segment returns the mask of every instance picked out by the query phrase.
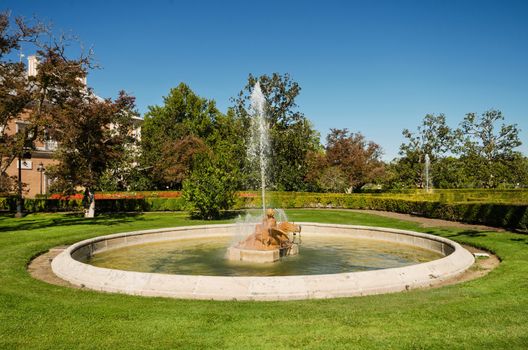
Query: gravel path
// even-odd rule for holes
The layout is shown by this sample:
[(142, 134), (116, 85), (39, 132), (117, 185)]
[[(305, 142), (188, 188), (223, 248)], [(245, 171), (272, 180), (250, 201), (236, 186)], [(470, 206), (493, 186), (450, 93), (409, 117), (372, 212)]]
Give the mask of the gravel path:
[(434, 219), (411, 215), (392, 212), (372, 210), (357, 210), (353, 209), (350, 211), (361, 213), (366, 213), (385, 217), (414, 222), (421, 224), (422, 227), (445, 227), (467, 229), (477, 230), (484, 231), (494, 231), (501, 232), (505, 230), (501, 228), (492, 227), (481, 225), (476, 225), (463, 223), (454, 221), (450, 221), (438, 219)]

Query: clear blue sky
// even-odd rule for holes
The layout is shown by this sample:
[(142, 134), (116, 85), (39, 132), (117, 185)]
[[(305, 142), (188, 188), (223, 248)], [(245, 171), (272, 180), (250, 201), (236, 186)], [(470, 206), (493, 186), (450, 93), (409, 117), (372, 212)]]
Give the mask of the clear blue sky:
[(56, 31), (69, 31), (78, 35), (87, 46), (94, 45), (97, 60), (103, 69), (90, 73), (89, 83), (101, 97), (115, 97), (118, 90), (124, 89), (136, 96), (139, 110), (144, 113), (149, 105), (160, 104), (170, 88), (183, 81), (201, 96), (214, 99), (223, 112), (230, 104), (229, 99), (244, 86), (248, 74), (289, 73), (303, 87), (297, 104), (324, 137), (330, 128), (349, 128), (382, 145), (387, 161), (397, 155), (403, 128), (415, 129), (426, 113), (445, 113), (451, 126), (456, 126), (467, 112), (482, 112), (490, 108), (502, 109), (508, 123), (517, 123), (521, 129), (522, 152), (528, 155), (528, 1), (319, 1), (152, 1), (74, 1), (0, 0), (0, 9), (11, 9), (13, 15), (36, 16), (52, 22)]

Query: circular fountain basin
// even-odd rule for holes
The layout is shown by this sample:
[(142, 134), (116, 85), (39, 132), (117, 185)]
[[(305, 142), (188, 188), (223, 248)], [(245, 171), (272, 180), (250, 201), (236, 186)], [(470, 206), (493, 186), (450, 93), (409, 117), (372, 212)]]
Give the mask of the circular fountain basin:
[[(345, 297), (395, 292), (434, 285), (454, 277), (463, 272), (473, 264), (474, 256), (455, 242), (441, 237), (415, 232), (386, 228), (331, 224), (301, 223), (304, 243), (312, 237), (320, 239), (325, 237), (343, 240), (374, 240), (383, 245), (410, 245), (419, 250), (426, 250), (441, 257), (431, 261), (405, 266), (389, 268), (375, 267), (379, 269), (360, 271), (345, 271), (340, 273), (306, 274), (301, 270), (299, 275), (257, 276), (225, 276), (209, 275), (199, 270), (200, 275), (141, 272), (99, 267), (85, 263), (94, 257), (122, 249), (132, 249), (148, 243), (155, 244), (187, 240), (212, 240), (229, 237), (235, 240), (240, 231), (240, 224), (191, 226), (131, 232), (93, 238), (75, 244), (67, 248), (52, 261), (52, 269), (56, 275), (74, 284), (96, 290), (147, 296), (157, 296), (192, 299), (236, 300), (284, 300)], [(299, 257), (304, 253), (302, 245)], [(284, 264), (283, 261), (270, 264)]]

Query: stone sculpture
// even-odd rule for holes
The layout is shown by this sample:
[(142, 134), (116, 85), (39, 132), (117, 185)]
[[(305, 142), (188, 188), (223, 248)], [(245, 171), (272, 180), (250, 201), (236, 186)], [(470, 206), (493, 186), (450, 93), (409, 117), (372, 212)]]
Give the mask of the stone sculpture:
[[(230, 247), (228, 257), (233, 260), (238, 260), (258, 262), (268, 262), (277, 260), (282, 256), (298, 254), (298, 244), (295, 240), (296, 235), (301, 232), (301, 226), (288, 222), (277, 223), (275, 217), (275, 213), (273, 209), (268, 209), (261, 223), (256, 225), (254, 233), (249, 236), (234, 247)], [(264, 254), (256, 253), (255, 251), (269, 252), (269, 254)]]

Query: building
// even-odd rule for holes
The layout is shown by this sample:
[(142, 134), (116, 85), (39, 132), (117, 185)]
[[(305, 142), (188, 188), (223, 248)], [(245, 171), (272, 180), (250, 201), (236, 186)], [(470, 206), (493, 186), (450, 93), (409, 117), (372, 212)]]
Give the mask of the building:
[[(46, 171), (47, 167), (57, 162), (53, 158), (53, 153), (57, 148), (57, 142), (52, 140), (48, 140), (44, 142), (40, 141), (35, 142), (34, 148), (30, 153), (32, 158), (20, 159), (21, 169), (21, 178), (24, 185), (23, 192), (24, 197), (34, 197), (39, 194), (45, 194), (49, 192), (49, 188), (52, 180), (47, 176)], [(16, 133), (28, 124), (29, 115), (29, 111), (26, 111), (17, 118), (7, 125), (7, 133)], [(35, 56), (28, 56), (28, 76), (36, 75), (38, 63)], [(136, 117), (134, 119), (134, 129), (132, 134), (139, 142), (141, 135), (141, 126), (143, 119)], [(19, 162), (16, 158), (10, 165), (6, 171), (8, 175), (18, 177)]]

